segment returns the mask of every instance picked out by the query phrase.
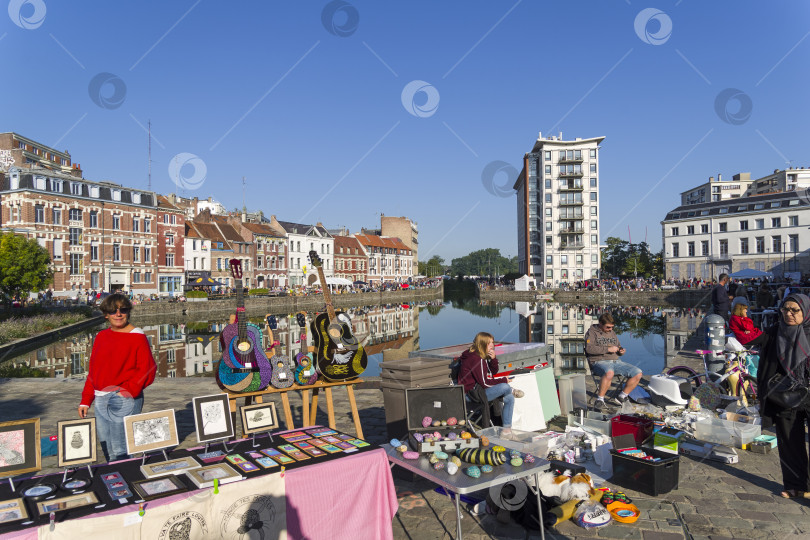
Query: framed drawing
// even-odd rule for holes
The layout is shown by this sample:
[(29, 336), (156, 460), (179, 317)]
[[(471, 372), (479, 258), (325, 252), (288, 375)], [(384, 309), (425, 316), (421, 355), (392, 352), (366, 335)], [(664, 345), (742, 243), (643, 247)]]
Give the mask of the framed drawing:
[(4, 501), (0, 501), (0, 524), (3, 524), (28, 518), (27, 511), (22, 499), (18, 498)]
[(78, 507), (94, 504), (98, 504), (99, 502), (94, 492), (87, 492), (80, 494), (76, 494), (69, 496), (37, 502), (36, 507), (39, 515), (48, 514), (51, 512), (57, 512), (67, 510)]
[(180, 478), (175, 476), (163, 476), (165, 477), (141, 480), (132, 482), (133, 486), (139, 497), (146, 501), (187, 491), (189, 489)]
[(169, 460), (152, 464), (145, 464), (140, 467), (141, 471), (147, 479), (171, 474), (176, 475), (186, 472), (187, 470), (202, 467), (192, 456), (187, 456), (183, 458)]
[(234, 430), (227, 393), (218, 394), (193, 398), (193, 407), (197, 440), (202, 443), (234, 437)]
[(27, 419), (4, 422), (0, 422), (0, 477), (6, 477), (41, 470), (40, 423), (40, 418)]
[(58, 467), (68, 467), (88, 463), (94, 463), (96, 459), (96, 425), (94, 416), (79, 420), (59, 421), (57, 429), (58, 435)]
[(247, 435), (271, 430), (279, 427), (274, 401), (273, 402), (242, 406), (240, 410), (241, 411), (242, 429), (243, 434)]
[(214, 480), (218, 480), (220, 485), (244, 479), (238, 472), (228, 465), (224, 463), (217, 463), (200, 468), (187, 471), (189, 477), (198, 488), (204, 488), (214, 486)]
[(174, 410), (172, 409), (129, 416), (124, 417), (127, 453), (131, 454), (142, 453), (179, 445)]

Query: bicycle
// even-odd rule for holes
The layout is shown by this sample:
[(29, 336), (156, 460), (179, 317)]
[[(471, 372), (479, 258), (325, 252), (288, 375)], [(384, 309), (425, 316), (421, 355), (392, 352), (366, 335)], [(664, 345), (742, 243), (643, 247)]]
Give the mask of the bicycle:
[(745, 361), (750, 351), (733, 351), (725, 353), (723, 359), (724, 367), (721, 373), (708, 370), (707, 355), (715, 355), (714, 351), (702, 350), (694, 351), (702, 356), (704, 371), (700, 373), (688, 366), (683, 365), (672, 367), (665, 374), (686, 379), (692, 385), (693, 395), (698, 396), (701, 401), (715, 402), (723, 398), (712, 399), (709, 394), (716, 394), (742, 398), (744, 407), (751, 401), (756, 401), (757, 395), (755, 378), (748, 373)]

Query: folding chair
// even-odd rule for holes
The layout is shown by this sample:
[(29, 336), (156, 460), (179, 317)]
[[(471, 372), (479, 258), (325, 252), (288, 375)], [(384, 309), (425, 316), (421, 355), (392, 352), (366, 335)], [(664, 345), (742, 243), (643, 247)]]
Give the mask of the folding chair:
[[(628, 377), (623, 375), (614, 374), (613, 379), (610, 386), (605, 395), (606, 402), (609, 400), (617, 400), (619, 395), (627, 383)], [(588, 401), (588, 407), (592, 409), (597, 398), (601, 380), (601, 376), (594, 374), (592, 368), (592, 362), (590, 356), (586, 354), (586, 358), (591, 377), (594, 383), (595, 387), (593, 394)]]

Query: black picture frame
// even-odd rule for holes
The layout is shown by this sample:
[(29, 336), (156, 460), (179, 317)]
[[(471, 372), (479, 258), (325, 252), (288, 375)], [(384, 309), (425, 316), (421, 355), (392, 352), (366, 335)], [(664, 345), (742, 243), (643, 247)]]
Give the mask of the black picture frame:
[(168, 496), (188, 491), (188, 487), (178, 476), (172, 475), (158, 477), (135, 481), (131, 482), (134, 488), (140, 498), (146, 501)]
[(234, 427), (227, 393), (193, 397), (193, 408), (195, 423), (195, 429), (198, 442), (203, 443), (219, 440), (231, 439), (234, 435)]
[[(76, 420), (58, 421), (57, 425), (58, 441), (58, 467), (69, 467), (89, 463), (95, 463), (97, 459), (96, 417), (88, 417), (83, 419)], [(77, 439), (79, 439), (80, 448), (76, 449)], [(80, 455), (77, 455), (77, 450), (80, 450)]]
[(4, 457), (0, 464), (0, 478), (8, 477), (41, 470), (40, 423), (40, 417), (28, 419), (0, 422), (0, 447), (4, 448), (3, 455), (12, 455), (11, 459)]

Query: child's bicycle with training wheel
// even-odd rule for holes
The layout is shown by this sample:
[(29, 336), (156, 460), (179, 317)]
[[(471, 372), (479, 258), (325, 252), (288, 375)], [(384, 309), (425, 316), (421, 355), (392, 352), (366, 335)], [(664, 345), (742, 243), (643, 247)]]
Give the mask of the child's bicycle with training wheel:
[(735, 351), (725, 352), (721, 360), (724, 364), (723, 368), (719, 373), (708, 369), (707, 356), (715, 357), (714, 363), (720, 361), (714, 351), (704, 350), (694, 351), (702, 356), (704, 371), (699, 373), (689, 366), (682, 365), (671, 368), (665, 373), (669, 375), (686, 379), (692, 386), (693, 394), (699, 398), (704, 405), (713, 408), (722, 400), (721, 396), (741, 397), (744, 406), (757, 400), (756, 378), (749, 373), (747, 365), (747, 356), (752, 353), (748, 351)]

